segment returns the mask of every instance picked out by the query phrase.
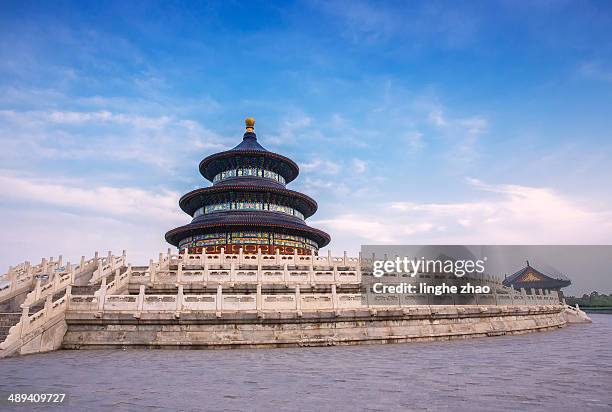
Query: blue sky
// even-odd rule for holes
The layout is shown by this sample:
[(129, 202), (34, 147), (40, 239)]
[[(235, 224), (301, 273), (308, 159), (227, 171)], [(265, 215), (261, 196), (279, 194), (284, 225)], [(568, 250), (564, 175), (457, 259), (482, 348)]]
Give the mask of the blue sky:
[(289, 186), (317, 198), (320, 211), (308, 221), (332, 234), (331, 251), (357, 253), (360, 243), (406, 243), (599, 244), (612, 242), (612, 6), (606, 1), (474, 2), (211, 2), (0, 2), (0, 162), (2, 246), (0, 266), (60, 253), (74, 257), (100, 250), (126, 248), (135, 261), (144, 261), (167, 247), (162, 236), (167, 229), (189, 221), (177, 208), (179, 195), (205, 183), (197, 171), (198, 160), (211, 153), (239, 143), (245, 116), (255, 116), (259, 141), (266, 147), (295, 159), (301, 167), (300, 177)]

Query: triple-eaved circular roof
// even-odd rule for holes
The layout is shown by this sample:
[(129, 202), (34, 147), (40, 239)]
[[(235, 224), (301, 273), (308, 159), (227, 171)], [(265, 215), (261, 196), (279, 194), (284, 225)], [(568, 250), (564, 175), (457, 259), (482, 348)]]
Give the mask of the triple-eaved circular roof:
[[(284, 178), (285, 182), (262, 176), (242, 176), (228, 177), (215, 182), (209, 187), (196, 189), (182, 196), (179, 202), (180, 208), (192, 217), (200, 207), (226, 202), (261, 201), (290, 206), (303, 214), (305, 219), (311, 216), (317, 211), (317, 202), (305, 194), (284, 188), (286, 184), (295, 179), (299, 173), (298, 165), (287, 157), (268, 151), (258, 143), (253, 129), (254, 120), (250, 118), (246, 122), (247, 129), (242, 142), (232, 149), (211, 155), (202, 160), (199, 165), (200, 174), (212, 182), (220, 172), (242, 168), (257, 168), (277, 173)], [(330, 236), (321, 230), (310, 227), (300, 218), (271, 210), (228, 210), (202, 214), (196, 217), (188, 224), (168, 231), (165, 237), (168, 242), (177, 246), (181, 240), (192, 235), (233, 230), (245, 230), (279, 231), (306, 237), (316, 242), (320, 248), (330, 243)]]

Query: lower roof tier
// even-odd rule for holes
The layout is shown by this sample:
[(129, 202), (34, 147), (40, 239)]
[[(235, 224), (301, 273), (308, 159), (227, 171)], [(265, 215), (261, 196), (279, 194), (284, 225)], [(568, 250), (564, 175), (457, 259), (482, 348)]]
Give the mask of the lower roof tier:
[(187, 250), (191, 253), (221, 253), (223, 248), (224, 253), (240, 253), (240, 249), (245, 253), (253, 253), (274, 254), (278, 252), (280, 254), (308, 254), (317, 253), (319, 249), (316, 242), (306, 237), (284, 233), (277, 231), (239, 230), (229, 230), (224, 232), (220, 231), (204, 234), (189, 236), (180, 241), (178, 247), (180, 252)]
[(167, 242), (178, 247), (181, 241), (189, 237), (214, 233), (223, 233), (243, 230), (252, 232), (271, 233), (281, 233), (294, 236), (299, 236), (309, 240), (319, 248), (327, 245), (330, 241), (330, 237), (327, 233), (309, 226), (299, 219), (272, 212), (220, 212), (196, 218), (189, 224), (168, 231), (165, 236)]

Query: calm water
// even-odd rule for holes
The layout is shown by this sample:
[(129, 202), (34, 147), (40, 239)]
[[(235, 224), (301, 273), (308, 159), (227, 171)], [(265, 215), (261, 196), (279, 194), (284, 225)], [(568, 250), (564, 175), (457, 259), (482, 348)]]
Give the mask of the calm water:
[[(469, 410), (535, 410), (612, 411), (612, 315), (593, 315), (594, 323), (590, 325), (576, 325), (557, 331), (518, 336), (477, 339), (448, 342), (321, 348), (207, 351), (130, 350), (126, 351), (65, 351), (0, 361), (0, 392), (66, 392), (70, 399), (65, 407), (45, 407), (54, 410), (279, 410)], [(29, 410), (30, 407), (19, 406), (9, 410)]]

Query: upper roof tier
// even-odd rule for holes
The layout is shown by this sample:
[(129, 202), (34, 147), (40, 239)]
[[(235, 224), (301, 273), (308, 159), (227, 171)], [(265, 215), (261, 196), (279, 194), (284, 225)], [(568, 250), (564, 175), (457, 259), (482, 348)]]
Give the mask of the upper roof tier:
[(299, 169), (296, 163), (286, 157), (276, 153), (269, 151), (260, 145), (254, 132), (254, 120), (251, 118), (246, 118), (246, 131), (243, 136), (243, 141), (232, 149), (210, 155), (202, 160), (199, 165), (200, 173), (207, 179), (212, 182), (215, 176), (224, 171), (245, 167), (255, 167), (271, 171), (280, 174), (287, 183), (295, 179), (299, 173)]

